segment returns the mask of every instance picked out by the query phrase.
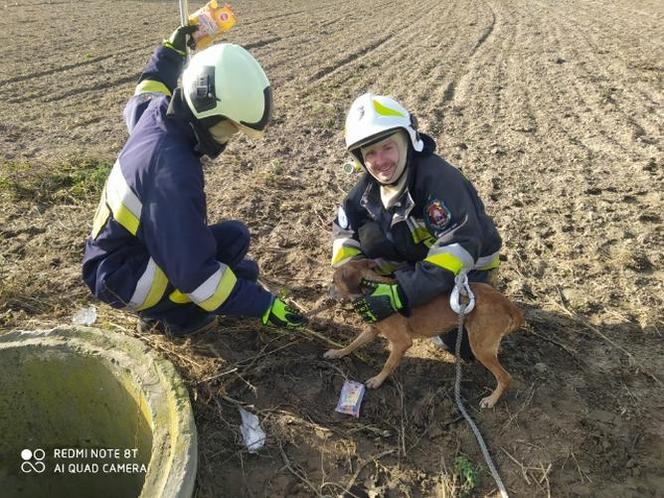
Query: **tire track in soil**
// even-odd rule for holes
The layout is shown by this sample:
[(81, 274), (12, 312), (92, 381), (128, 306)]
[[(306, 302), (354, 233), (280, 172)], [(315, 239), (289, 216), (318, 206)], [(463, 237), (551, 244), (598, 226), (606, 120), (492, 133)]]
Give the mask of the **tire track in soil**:
[(393, 38), (398, 35), (399, 31), (395, 34), (391, 34), (385, 37), (378, 39), (341, 59), (337, 60), (331, 65), (321, 69), (308, 78), (308, 83), (313, 84), (319, 81), (326, 76), (341, 69), (349, 63), (352, 62), (370, 52), (374, 51)]
[[(493, 34), (496, 23), (496, 15), (494, 10), (488, 2), (484, 2), (489, 11), (490, 19), (488, 24), (483, 31), (476, 43), (470, 51), (465, 63), (459, 67), (459, 71), (463, 71), (467, 67), (473, 63), (473, 59), (478, 51), (491, 35)], [(454, 99), (457, 82), (456, 79), (461, 79), (465, 75), (461, 74), (451, 79), (444, 88), (437, 102), (437, 107), (441, 107)]]
[[(642, 49), (644, 44), (652, 44), (653, 40), (662, 39), (661, 28), (658, 24), (659, 31), (649, 32), (644, 32), (640, 25), (638, 39), (626, 44), (617, 45), (623, 38), (620, 31), (616, 29), (614, 25), (604, 23), (609, 30), (614, 31), (615, 35), (607, 36), (606, 29), (598, 29), (594, 20), (612, 14), (612, 8), (600, 13), (593, 12), (587, 17), (594, 19), (592, 23), (582, 24), (578, 18), (562, 14), (568, 22), (576, 25), (578, 35), (584, 38), (586, 42), (591, 48), (593, 54), (607, 55), (611, 53), (611, 57), (606, 57), (609, 67), (613, 68), (618, 62), (622, 64), (622, 71), (618, 73), (619, 79), (623, 79), (625, 74), (629, 74), (636, 69), (655, 71), (662, 70), (662, 68), (654, 67), (641, 68), (638, 63), (634, 64), (634, 59), (638, 60), (640, 55), (649, 52)], [(657, 44), (660, 54), (655, 56), (655, 60), (664, 60), (664, 44)], [(654, 105), (656, 96), (662, 97), (662, 93), (655, 90), (653, 94), (645, 95)], [(616, 25), (623, 25), (627, 19), (621, 18), (616, 20)], [(598, 69), (606, 71), (607, 64), (601, 64)], [(635, 82), (641, 84), (643, 80), (639, 79)], [(661, 105), (661, 99), (657, 105)], [(630, 83), (634, 82), (630, 78)]]
[[(361, 32), (366, 23), (362, 18), (360, 11), (351, 23), (344, 21), (344, 31), (338, 33), (330, 40), (322, 39), (318, 41), (323, 45), (314, 45), (312, 50), (302, 55), (294, 54), (287, 62), (297, 59), (302, 73), (313, 72), (313, 76), (308, 77), (302, 84), (310, 87), (314, 83), (318, 83), (342, 67), (354, 62), (355, 58), (366, 57), (367, 53), (372, 52), (395, 36), (395, 31), (401, 31), (407, 27), (393, 30), (383, 26), (373, 28), (374, 34), (365, 34), (364, 39), (377, 35), (377, 39), (372, 40), (353, 52), (350, 56), (346, 56), (330, 65), (317, 70), (315, 68), (320, 66), (320, 60), (332, 60), (339, 55), (339, 43), (334, 43), (335, 37), (347, 44), (347, 40), (356, 37), (356, 33)], [(368, 10), (375, 10), (379, 7), (382, 8), (395, 2), (384, 2), (376, 6), (363, 6)], [(292, 73), (285, 78), (284, 83), (300, 78), (300, 74)], [(412, 12), (417, 12), (417, 8), (412, 11), (402, 12), (401, 18), (407, 18)], [(392, 20), (392, 27), (399, 22)], [(392, 35), (383, 35), (389, 30)]]
[[(429, 130), (435, 138), (444, 131), (449, 134), (455, 129), (446, 123), (446, 117), (450, 108), (454, 107), (456, 94), (459, 88), (463, 90), (468, 80), (475, 79), (474, 72), (476, 67), (485, 65), (483, 53), (492, 49), (487, 47), (492, 46), (497, 42), (489, 40), (499, 39), (496, 27), (497, 20), (495, 11), (488, 2), (478, 2), (475, 8), (469, 9), (476, 16), (470, 21), (464, 20), (465, 25), (474, 25), (480, 24), (480, 32), (475, 31), (472, 36), (479, 36), (469, 48), (468, 42), (472, 42), (472, 38), (462, 39), (460, 44), (455, 47), (456, 51), (450, 50), (450, 56), (456, 63), (443, 73), (442, 77), (438, 74), (434, 74), (431, 80), (426, 83), (426, 87), (438, 89), (428, 96), (428, 105), (423, 112), (431, 116)], [(495, 114), (495, 103), (500, 97), (499, 93), (488, 91), (487, 95), (492, 96), (491, 105)], [(492, 71), (500, 65), (494, 63), (496, 59), (492, 57), (492, 61), (485, 70)], [(492, 81), (498, 81), (497, 76), (489, 77), (485, 74), (483, 80)], [(501, 53), (497, 53), (498, 59)]]
[[(481, 44), (475, 41), (473, 48), (465, 48), (466, 40), (462, 37), (469, 35), (464, 32), (462, 36), (456, 36), (460, 26), (469, 24), (452, 18), (447, 14), (455, 8), (455, 4), (446, 4), (447, 9), (437, 16), (432, 10), (428, 18), (429, 23), (425, 33), (418, 31), (418, 35), (424, 34), (425, 40), (418, 43), (419, 47), (428, 45), (427, 50), (417, 53), (424, 61), (417, 57), (413, 57), (413, 50), (408, 51), (408, 47), (404, 47), (398, 55), (398, 62), (393, 62), (388, 66), (395, 69), (388, 71), (382, 71), (379, 75), (369, 74), (366, 79), (372, 78), (374, 82), (372, 86), (378, 86), (386, 89), (388, 94), (394, 94), (401, 91), (401, 95), (397, 95), (404, 104), (413, 108), (420, 117), (421, 123), (425, 123), (432, 112), (431, 106), (423, 105), (431, 102), (431, 95), (432, 89), (440, 88), (456, 72), (456, 66), (449, 69), (446, 65), (448, 60), (459, 61), (464, 59), (465, 53), (476, 51)], [(409, 62), (418, 62), (412, 71), (403, 69), (409, 67)], [(433, 36), (439, 41), (431, 48), (430, 41)], [(430, 22), (434, 19), (438, 19), (437, 25)], [(468, 8), (468, 12), (473, 12), (477, 9)], [(431, 132), (431, 126), (423, 127)], [(452, 29), (448, 29), (450, 22)], [(404, 93), (401, 89), (408, 89)]]
[[(20, 75), (3, 80), (0, 80), (0, 87), (13, 83), (49, 76), (53, 74), (67, 71), (98, 63), (106, 60), (125, 55), (134, 54), (145, 50), (145, 47), (140, 47), (127, 50), (123, 50), (71, 64), (67, 64), (42, 71), (37, 71)], [(0, 96), (3, 92), (1, 87), (0, 89)]]
[[(419, 52), (422, 47), (440, 49), (449, 44), (449, 40), (440, 37), (439, 33), (442, 27), (449, 23), (447, 14), (451, 11), (451, 4), (445, 4), (446, 8), (440, 13), (425, 7), (429, 15), (425, 18), (421, 18), (409, 25), (409, 30), (401, 37), (394, 40), (395, 50), (386, 46), (384, 50), (371, 54), (357, 62), (358, 70), (354, 74), (363, 74), (364, 78), (348, 82), (348, 74), (336, 74), (329, 77), (325, 82), (325, 86), (330, 89), (346, 88), (349, 84), (355, 90), (348, 93), (354, 95), (371, 87), (376, 92), (394, 95), (403, 88), (412, 89), (415, 82), (422, 79), (421, 74), (431, 77), (431, 71), (440, 67), (440, 61), (435, 58), (421, 60), (426, 55)], [(405, 103), (413, 100), (409, 95), (414, 92), (408, 91), (406, 95), (398, 95)], [(431, 20), (437, 20), (439, 24), (432, 24)], [(424, 40), (417, 39), (424, 36)], [(433, 4), (434, 8), (439, 5)], [(424, 27), (427, 31), (423, 32)], [(438, 42), (432, 45), (434, 41)]]
[[(360, 55), (347, 57), (339, 60), (333, 65), (323, 69), (315, 82), (321, 86), (311, 87), (315, 93), (321, 90), (338, 90), (343, 85), (342, 91), (349, 95), (353, 93), (349, 91), (348, 84), (360, 91), (366, 91), (368, 86), (380, 85), (385, 88), (389, 88), (389, 82), (404, 74), (404, 67), (408, 67), (408, 61), (413, 61), (414, 41), (418, 37), (422, 36), (421, 25), (430, 27), (431, 18), (422, 16), (410, 23), (404, 23), (404, 27), (391, 36), (373, 43), (369, 47), (364, 47), (359, 51)], [(418, 10), (424, 10), (432, 14), (431, 7), (437, 4), (434, 2), (418, 7)], [(357, 74), (364, 76), (358, 81), (352, 81)], [(354, 66), (358, 66), (354, 71), (350, 70), (343, 72), (339, 69), (349, 69)], [(367, 84), (372, 81), (372, 85)]]
[[(308, 16), (312, 19), (310, 23), (312, 29), (305, 29), (301, 26), (291, 26), (290, 31), (284, 30), (277, 30), (286, 33), (290, 43), (284, 43), (275, 50), (270, 51), (269, 56), (264, 61), (264, 67), (271, 80), (282, 85), (298, 77), (298, 73), (291, 70), (295, 67), (306, 70), (308, 65), (319, 66), (319, 60), (328, 57), (327, 51), (334, 52), (334, 45), (326, 42), (326, 36), (321, 37), (319, 32), (320, 18), (333, 18), (329, 21), (326, 21), (325, 25), (342, 23), (345, 31), (354, 32), (361, 28), (363, 22), (360, 16), (355, 16), (350, 24), (344, 17), (331, 15), (342, 9), (345, 4), (353, 5), (352, 1), (341, 4), (333, 4), (324, 9), (320, 9), (315, 12), (316, 17), (311, 16), (311, 11)], [(363, 5), (363, 9), (371, 9), (371, 5)], [(305, 46), (308, 50), (303, 52), (301, 48)], [(333, 36), (339, 34), (334, 32)]]
[[(655, 116), (651, 117), (646, 114), (641, 114), (639, 123), (623, 109), (639, 109), (642, 103), (631, 95), (629, 82), (621, 85), (615, 85), (628, 77), (624, 72), (615, 72), (610, 66), (602, 62), (599, 55), (609, 54), (605, 49), (601, 49), (584, 33), (582, 25), (577, 21), (565, 16), (560, 16), (568, 26), (555, 25), (555, 38), (562, 51), (576, 55), (572, 60), (582, 60), (584, 64), (575, 66), (574, 76), (568, 78), (580, 99), (590, 110), (589, 125), (598, 130), (604, 142), (615, 148), (614, 153), (626, 153), (634, 150), (634, 139), (644, 135), (644, 130), (648, 129), (652, 136), (657, 137), (661, 128)], [(580, 47), (585, 45), (591, 48), (579, 54)], [(618, 99), (613, 98), (615, 92), (620, 92)], [(571, 41), (563, 46), (562, 39)], [(616, 134), (616, 130), (621, 130), (621, 135)], [(580, 78), (578, 72), (582, 73)]]
[[(548, 187), (552, 193), (559, 195), (562, 211), (558, 216), (565, 216), (568, 220), (570, 230), (567, 245), (556, 247), (554, 259), (584, 266), (586, 250), (594, 250), (593, 247), (582, 249), (589, 232), (596, 229), (594, 224), (589, 224), (587, 218), (588, 208), (592, 206), (595, 215), (605, 219), (605, 233), (618, 230), (629, 222), (625, 215), (616, 216), (612, 213), (617, 200), (625, 193), (636, 193), (635, 201), (638, 206), (638, 192), (632, 187), (608, 188), (609, 195), (601, 195), (595, 199), (587, 194), (592, 190), (602, 193), (603, 188), (598, 186), (612, 179), (611, 163), (606, 159), (630, 157), (630, 150), (607, 155), (604, 151), (595, 152), (567, 132), (568, 128), (585, 130), (582, 119), (573, 114), (564, 122), (558, 119), (560, 103), (566, 99), (565, 95), (575, 90), (567, 90), (561, 95), (560, 90), (552, 81), (563, 87), (566, 80), (551, 74), (537, 85), (536, 103), (545, 104), (541, 111), (553, 124), (544, 138), (543, 144), (550, 145), (553, 165), (543, 169), (542, 173), (550, 176)], [(535, 54), (546, 53), (545, 48), (550, 47), (555, 55), (560, 43), (560, 33), (569, 31), (554, 21), (546, 22), (552, 32), (541, 38), (544, 42), (542, 47), (535, 47)], [(597, 285), (603, 285), (609, 294), (612, 279), (622, 279), (621, 272), (614, 267), (606, 269), (596, 275)], [(583, 107), (584, 103), (573, 102), (571, 109)], [(546, 157), (546, 150), (542, 149), (536, 156)], [(526, 230), (530, 232), (541, 232), (541, 228), (534, 225), (535, 230)], [(527, 245), (519, 244), (521, 251), (527, 251)], [(532, 220), (526, 220), (525, 226), (532, 225)], [(573, 161), (564, 160), (571, 155)], [(530, 149), (537, 150), (537, 143)], [(539, 186), (548, 186), (538, 181)]]
[[(377, 49), (382, 45), (393, 39), (396, 39), (400, 33), (412, 28), (412, 24), (403, 21), (403, 18), (409, 17), (402, 12), (400, 18), (392, 19), (392, 24), (379, 30), (381, 32), (390, 32), (391, 34), (373, 41), (347, 56), (337, 60), (330, 66), (324, 67), (309, 78), (308, 83), (314, 83), (337, 71), (344, 66), (361, 58)], [(385, 2), (371, 10), (376, 10), (391, 4), (393, 2)], [(423, 9), (417, 5), (414, 12), (418, 12)], [(394, 29), (398, 24), (403, 24), (402, 28)], [(422, 18), (420, 16), (419, 22)]]

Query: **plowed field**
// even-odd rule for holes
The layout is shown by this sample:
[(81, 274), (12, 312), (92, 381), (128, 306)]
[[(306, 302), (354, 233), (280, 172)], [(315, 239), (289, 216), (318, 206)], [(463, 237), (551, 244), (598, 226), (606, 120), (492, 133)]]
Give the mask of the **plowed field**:
[[(478, 404), (494, 380), (480, 365), (464, 365), (463, 391), (513, 497), (566, 496), (641, 497), (664, 495), (664, 347), (664, 240), (662, 222), (664, 179), (664, 3), (656, 0), (536, 0), (398, 1), (238, 0), (233, 5), (239, 21), (227, 39), (251, 49), (273, 82), (276, 104), (273, 124), (263, 142), (237, 141), (206, 169), (209, 219), (244, 219), (253, 234), (251, 255), (259, 261), (266, 282), (309, 311), (324, 303), (330, 276), (330, 224), (338, 203), (358, 178), (344, 173), (343, 121), (351, 101), (366, 90), (392, 95), (414, 111), (422, 129), (437, 141), (439, 153), (458, 166), (476, 185), (505, 240), (500, 289), (523, 308), (529, 325), (503, 341), (501, 359), (516, 380), (494, 409), (479, 411)], [(417, 344), (385, 386), (367, 394), (359, 420), (333, 412), (344, 377), (365, 381), (386, 357), (386, 343), (378, 341), (363, 351), (368, 363), (354, 357), (334, 362), (321, 359), (327, 344), (308, 334), (275, 332), (250, 320), (225, 320), (219, 331), (176, 343), (157, 335), (139, 336), (174, 361), (189, 385), (200, 435), (199, 496), (363, 496), (462, 496), (462, 483), (453, 463), (460, 455), (480, 469), (468, 496), (495, 496), (496, 490), (472, 433), (453, 406), (454, 357)], [(121, 111), (152, 48), (173, 30), (178, 20), (176, 1), (8, 2), (1, 4), (0, 113), (0, 306), (0, 329), (45, 328), (70, 321), (74, 312), (92, 302), (79, 277), (83, 246), (98, 198), (98, 187), (72, 189), (78, 181), (57, 176), (81, 164), (111, 165), (127, 137)], [(334, 341), (347, 343), (362, 327), (349, 310), (337, 306), (319, 314), (311, 327)], [(241, 442), (237, 404), (248, 405), (260, 418), (269, 438), (259, 455), (248, 455)], [(96, 326), (136, 335), (134, 317), (101, 305)]]

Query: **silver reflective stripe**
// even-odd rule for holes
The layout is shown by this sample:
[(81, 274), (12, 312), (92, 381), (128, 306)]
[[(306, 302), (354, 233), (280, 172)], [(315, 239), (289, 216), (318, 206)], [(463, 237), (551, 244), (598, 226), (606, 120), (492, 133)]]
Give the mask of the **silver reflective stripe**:
[(129, 308), (134, 309), (141, 307), (145, 301), (148, 295), (153, 283), (157, 270), (157, 266), (154, 260), (150, 257), (146, 269), (139, 279), (133, 294), (128, 305)]
[(349, 237), (342, 237), (336, 238), (333, 242), (333, 253), (335, 253), (343, 247), (353, 247), (359, 249), (361, 248), (360, 243), (354, 239)]
[(477, 262), (475, 263), (474, 268), (481, 268), (493, 262), (499, 255), (499, 251), (498, 251), (490, 255), (478, 258)]
[(455, 242), (455, 244), (446, 245), (441, 247), (437, 244), (431, 247), (427, 255), (427, 258), (440, 254), (450, 254), (461, 260), (464, 268), (471, 269), (474, 265), (474, 259), (471, 254), (467, 251), (459, 244)]
[(210, 276), (209, 278), (193, 291), (187, 294), (193, 302), (200, 304), (212, 296), (216, 292), (220, 282), (222, 280), (224, 273), (228, 267), (224, 263), (219, 263), (219, 267), (217, 271)]
[(121, 166), (117, 159), (108, 178), (107, 189), (107, 199), (111, 208), (114, 213), (118, 212), (122, 205), (134, 215), (136, 219), (140, 220), (142, 204), (138, 197), (132, 191), (122, 173)]
[(425, 224), (424, 223), (417, 220), (414, 218), (410, 217), (406, 219), (406, 223), (411, 233), (413, 233), (419, 229), (423, 229), (428, 231)]

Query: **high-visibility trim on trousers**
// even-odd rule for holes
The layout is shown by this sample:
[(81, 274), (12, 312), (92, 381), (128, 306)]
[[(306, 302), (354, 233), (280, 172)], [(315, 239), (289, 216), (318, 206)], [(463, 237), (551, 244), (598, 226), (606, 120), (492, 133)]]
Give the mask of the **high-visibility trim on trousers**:
[(139, 279), (137, 285), (128, 305), (129, 308), (136, 311), (141, 311), (157, 304), (164, 294), (168, 284), (168, 280), (164, 272), (160, 269), (152, 258), (150, 258), (146, 269)]
[(206, 281), (193, 291), (187, 294), (193, 302), (207, 311), (213, 311), (224, 303), (231, 293), (237, 281), (237, 278), (231, 269), (223, 263), (219, 263), (219, 267), (217, 271), (206, 280)]

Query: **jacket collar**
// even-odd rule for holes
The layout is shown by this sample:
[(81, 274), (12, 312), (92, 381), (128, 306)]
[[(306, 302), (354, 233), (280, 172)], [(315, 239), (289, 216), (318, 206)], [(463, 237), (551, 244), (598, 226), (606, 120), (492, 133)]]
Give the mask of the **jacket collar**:
[[(397, 223), (406, 220), (415, 206), (415, 203), (410, 192), (410, 188), (414, 175), (414, 168), (409, 168), (408, 174), (409, 176), (408, 184), (394, 205), (389, 211), (392, 215), (390, 226), (394, 226)], [(370, 215), (374, 219), (379, 219), (384, 208), (380, 199), (380, 186), (377, 182), (370, 180), (360, 200), (360, 204)]]

